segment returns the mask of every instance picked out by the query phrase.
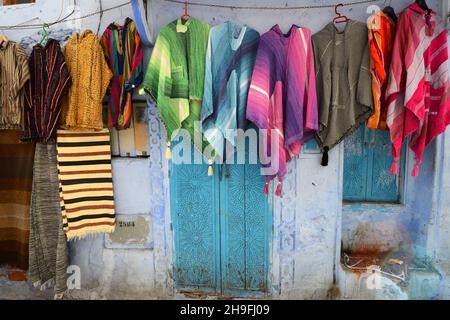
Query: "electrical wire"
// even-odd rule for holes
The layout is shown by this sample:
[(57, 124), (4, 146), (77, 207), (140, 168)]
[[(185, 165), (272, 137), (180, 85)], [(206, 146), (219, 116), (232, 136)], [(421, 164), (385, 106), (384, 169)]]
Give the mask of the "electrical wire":
[[(130, 5), (131, 1), (127, 1), (127, 2), (111, 7), (84, 15), (79, 17), (71, 18), (70, 18), (75, 12), (75, 5), (72, 11), (67, 15), (61, 19), (58, 19), (55, 21), (48, 23), (47, 22), (48, 26), (51, 26), (62, 23), (84, 19), (94, 16), (98, 14), (102, 14), (105, 12), (117, 9), (125, 6)], [(24, 24), (22, 25), (13, 25), (8, 26), (0, 25), (0, 30), (23, 29), (35, 29), (42, 28), (42, 24)]]
[[(372, 3), (376, 2), (380, 2), (383, 0), (363, 0), (351, 2), (319, 5), (291, 6), (278, 7), (262, 6), (237, 6), (214, 4), (194, 2), (189, 1), (187, 5), (196, 6), (210, 7), (226, 9), (249, 10), (303, 10), (312, 9), (329, 8), (333, 8), (337, 6), (335, 5), (341, 4), (344, 6), (351, 6)], [(185, 4), (185, 1), (179, 0), (163, 0), (166, 2), (181, 4)]]

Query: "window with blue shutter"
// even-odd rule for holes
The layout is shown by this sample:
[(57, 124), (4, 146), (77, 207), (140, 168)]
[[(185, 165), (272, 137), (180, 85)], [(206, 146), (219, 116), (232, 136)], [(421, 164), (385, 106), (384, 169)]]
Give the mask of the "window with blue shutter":
[[(400, 180), (399, 175), (392, 175), (389, 171), (392, 164), (391, 145), (389, 132), (369, 129), (364, 125), (352, 135), (345, 140), (344, 163), (344, 180), (343, 195), (344, 201), (353, 202), (379, 202), (400, 203)], [(399, 162), (404, 164), (404, 161)]]

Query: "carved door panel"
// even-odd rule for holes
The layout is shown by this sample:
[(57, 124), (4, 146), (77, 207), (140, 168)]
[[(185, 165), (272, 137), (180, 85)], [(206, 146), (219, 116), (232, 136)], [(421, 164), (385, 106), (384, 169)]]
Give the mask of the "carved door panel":
[[(363, 126), (358, 130), (345, 141), (344, 176), (344, 200), (350, 201), (387, 202), (398, 202), (400, 198), (399, 180), (397, 176), (389, 173), (392, 162), (390, 137), (388, 132), (370, 129)], [(403, 164), (404, 160), (399, 163)]]
[(271, 215), (266, 197), (262, 191), (266, 179), (260, 173), (260, 165), (226, 165), (222, 169), (220, 188), (221, 188), (220, 214), (221, 222), (221, 245), (222, 267), (221, 272), (222, 290), (224, 294), (234, 296), (257, 295), (267, 292), (269, 238), (271, 230)]
[(213, 177), (207, 176), (208, 166), (186, 164), (176, 165), (172, 163), (170, 168), (172, 222), (175, 248), (174, 279), (178, 290), (221, 294), (235, 296), (258, 296), (267, 292), (269, 241), (272, 217), (267, 198), (262, 192), (265, 180), (260, 174), (260, 165), (215, 165)]

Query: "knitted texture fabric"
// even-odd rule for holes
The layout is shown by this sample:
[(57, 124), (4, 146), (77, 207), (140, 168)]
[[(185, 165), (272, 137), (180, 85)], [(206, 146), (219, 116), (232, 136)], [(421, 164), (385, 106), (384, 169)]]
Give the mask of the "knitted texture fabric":
[(67, 95), (63, 101), (62, 113), (60, 119), (60, 126), (65, 129), (76, 130), (100, 130), (103, 128), (102, 113), (102, 102), (108, 88), (111, 79), (113, 75), (108, 66), (105, 60), (103, 50), (97, 37), (91, 30), (86, 30), (82, 34), (76, 33), (72, 36), (64, 48), (64, 55), (72, 80), (72, 85)]
[(12, 41), (8, 41), (0, 44), (0, 63), (2, 67), (0, 77), (1, 81), (0, 90), (0, 129), (22, 129), (23, 121), (24, 95), (24, 89), (25, 85), (30, 78), (30, 74), (26, 54), (24, 50), (18, 43)]
[(29, 278), (35, 287), (39, 287), (43, 290), (54, 286), (55, 293), (59, 295), (64, 294), (67, 288), (66, 282), (67, 278), (68, 256), (67, 240), (63, 228), (63, 222), (61, 210), (59, 202), (59, 184), (58, 177), (56, 143), (43, 144), (38, 142), (36, 146), (34, 161), (32, 190), (31, 199), (30, 222), (29, 259)]

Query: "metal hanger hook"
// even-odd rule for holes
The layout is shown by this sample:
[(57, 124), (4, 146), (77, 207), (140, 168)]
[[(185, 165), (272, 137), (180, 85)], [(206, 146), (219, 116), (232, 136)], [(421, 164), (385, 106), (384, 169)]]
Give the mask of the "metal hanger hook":
[(335, 11), (336, 15), (341, 16), (341, 14), (342, 13), (338, 12), (338, 8), (340, 7), (344, 7), (344, 6), (341, 2), (339, 5), (338, 3), (335, 7)]

